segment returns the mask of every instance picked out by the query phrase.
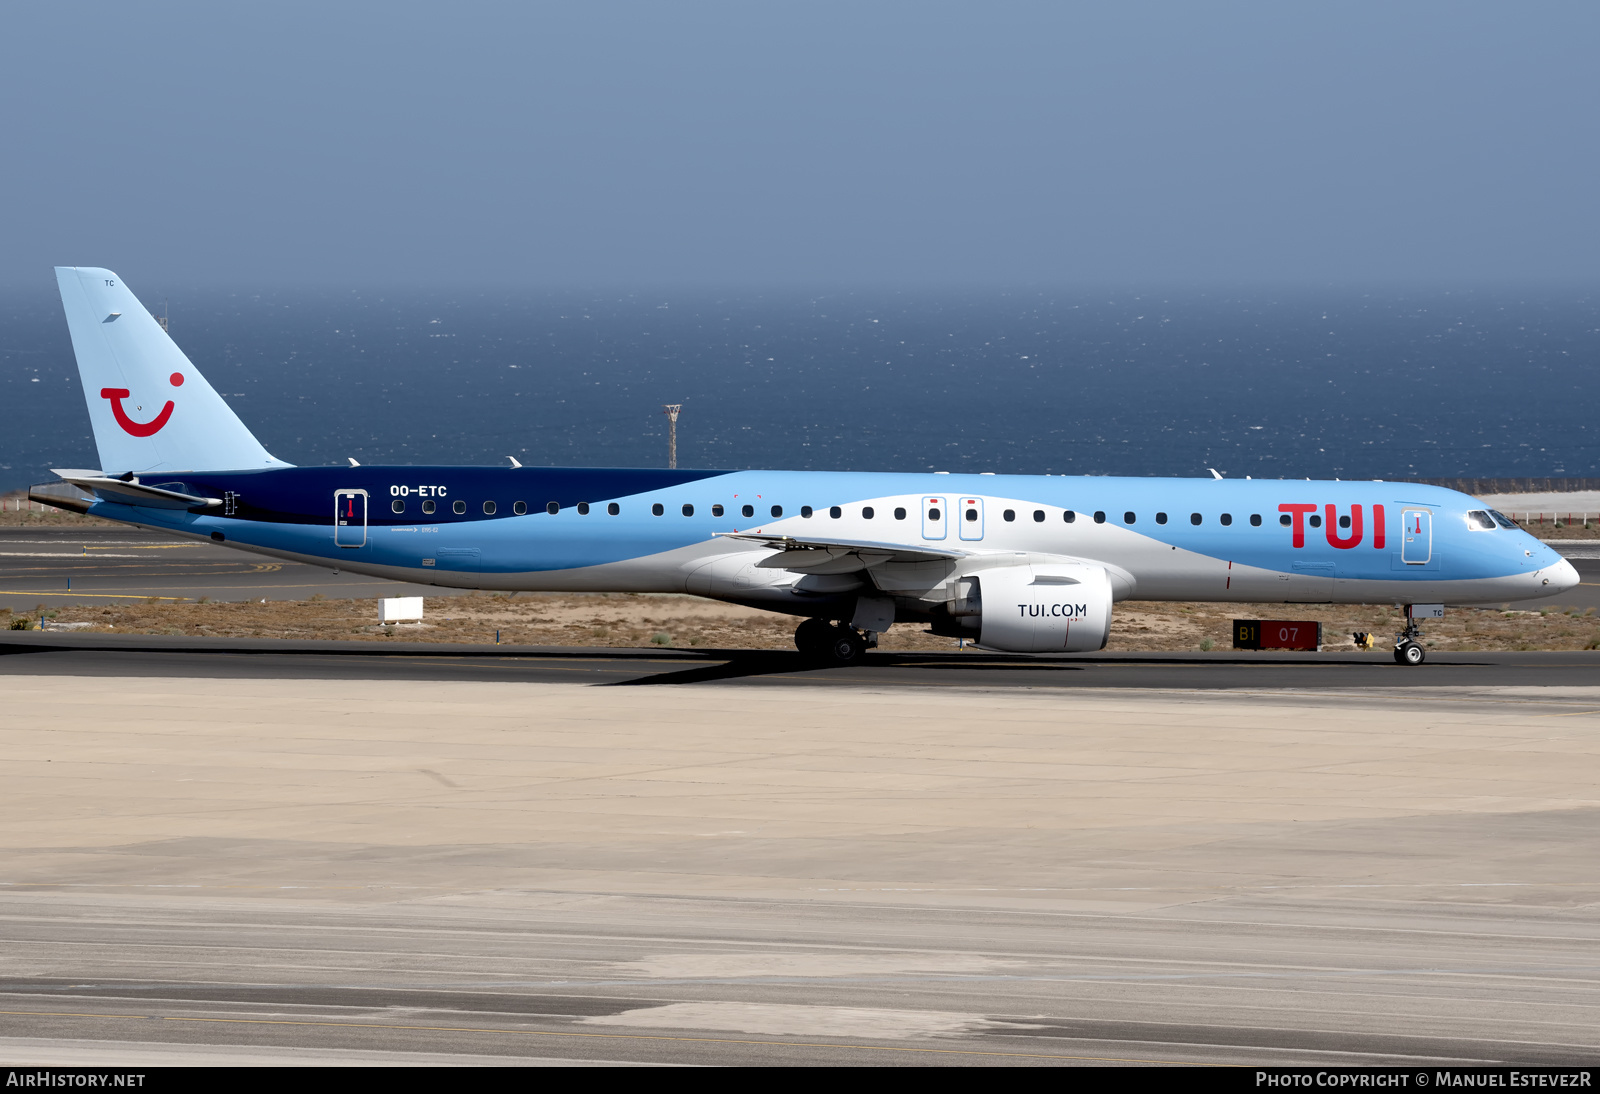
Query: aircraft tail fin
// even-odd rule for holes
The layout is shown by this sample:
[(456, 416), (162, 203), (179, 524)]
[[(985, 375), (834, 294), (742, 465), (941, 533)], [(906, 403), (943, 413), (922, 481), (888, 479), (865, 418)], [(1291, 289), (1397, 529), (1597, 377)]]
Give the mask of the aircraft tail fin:
[(105, 474), (244, 469), (287, 465), (269, 454), (116, 274), (106, 269), (57, 267), (57, 278), (101, 463)]

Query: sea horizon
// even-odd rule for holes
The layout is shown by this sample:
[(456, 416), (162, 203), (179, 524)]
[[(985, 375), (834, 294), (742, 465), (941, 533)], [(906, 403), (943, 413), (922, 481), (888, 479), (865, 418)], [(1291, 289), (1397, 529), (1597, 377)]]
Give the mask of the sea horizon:
[[(666, 455), (664, 403), (680, 403), (678, 462), (683, 467), (1203, 476), (1212, 467), (1233, 478), (1592, 477), (1600, 450), (1591, 412), (1600, 353), (1600, 303), (1578, 288), (1185, 290), (704, 290), (186, 290), (134, 284), (145, 306), (168, 315), (173, 338), (274, 455), (293, 463), (456, 463), (573, 466), (663, 466)], [(0, 491), (49, 478), (48, 468), (98, 463), (64, 321), (52, 286), (0, 293), (0, 385), (8, 424), (0, 438)]]

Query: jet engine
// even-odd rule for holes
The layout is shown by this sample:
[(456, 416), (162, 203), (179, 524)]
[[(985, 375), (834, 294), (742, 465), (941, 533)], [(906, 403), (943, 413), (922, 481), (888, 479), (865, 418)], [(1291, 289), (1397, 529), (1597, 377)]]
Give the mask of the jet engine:
[(1085, 652), (1103, 649), (1109, 637), (1113, 599), (1112, 586), (1106, 570), (1098, 566), (1065, 563), (1012, 566), (985, 570), (959, 580), (956, 599), (950, 604), (949, 613), (968, 625), (975, 616), (979, 633), (978, 644), (987, 649), (1010, 652)]

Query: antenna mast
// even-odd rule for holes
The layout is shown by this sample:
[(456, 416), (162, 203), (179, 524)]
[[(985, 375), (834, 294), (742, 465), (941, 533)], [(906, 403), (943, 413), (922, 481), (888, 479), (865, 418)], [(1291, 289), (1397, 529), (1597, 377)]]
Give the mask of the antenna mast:
[(663, 404), (663, 411), (669, 418), (668, 457), (668, 469), (676, 469), (677, 465), (676, 436), (676, 424), (683, 404)]

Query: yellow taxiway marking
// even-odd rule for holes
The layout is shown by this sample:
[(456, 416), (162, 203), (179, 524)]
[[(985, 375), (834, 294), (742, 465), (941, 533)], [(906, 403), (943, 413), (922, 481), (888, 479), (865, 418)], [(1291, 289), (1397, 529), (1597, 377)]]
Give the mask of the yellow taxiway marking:
[(1167, 1063), (1186, 1066), (1214, 1066), (1207, 1063), (1192, 1061), (1100, 1057), (1057, 1054), (1004, 1052), (991, 1050), (934, 1048), (739, 1038), (503, 1029), (490, 1027), (461, 1027), (359, 1022), (338, 1022), (233, 1018), (181, 1017), (148, 1014), (8, 1011), (0, 1011), (0, 1015), (54, 1017), (151, 1019), (177, 1022), (266, 1025), (329, 1028), (360, 1028), (439, 1032), (464, 1032), (558, 1038), (565, 1037), (606, 1040), (685, 1042), (707, 1044), (739, 1044), (763, 1046), (850, 1049), (865, 1051), (1066, 1060), (1113, 1063)]
[[(82, 590), (29, 591), (0, 589), (0, 595), (70, 596), (78, 597), (145, 599), (189, 600), (189, 597), (162, 596), (154, 594), (113, 594)], [(262, 589), (267, 588), (274, 592), (285, 589), (302, 588), (327, 588), (324, 584), (305, 583), (281, 585), (276, 584), (266, 587), (254, 585), (215, 586), (207, 588), (214, 590)], [(402, 588), (406, 583), (379, 580), (372, 583), (374, 587), (385, 583)], [(191, 575), (194, 576), (224, 576), (214, 573)], [(254, 571), (234, 571), (229, 573), (248, 573)], [(186, 575), (168, 575), (181, 577)]]
[(160, 596), (147, 594), (120, 594), (98, 593), (83, 591), (41, 591), (7, 590), (0, 589), (0, 594), (53, 597), (80, 597), (186, 601), (192, 599), (187, 597)]

